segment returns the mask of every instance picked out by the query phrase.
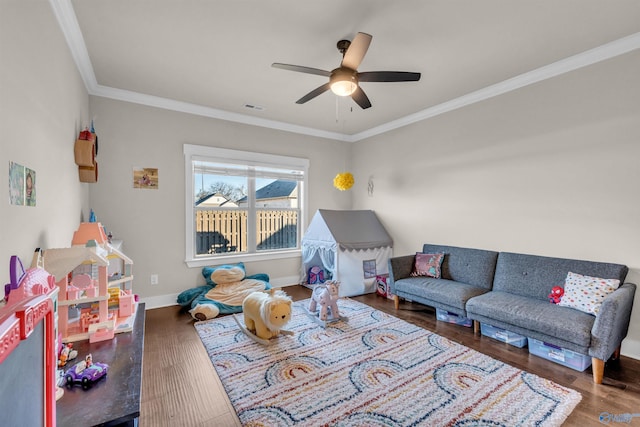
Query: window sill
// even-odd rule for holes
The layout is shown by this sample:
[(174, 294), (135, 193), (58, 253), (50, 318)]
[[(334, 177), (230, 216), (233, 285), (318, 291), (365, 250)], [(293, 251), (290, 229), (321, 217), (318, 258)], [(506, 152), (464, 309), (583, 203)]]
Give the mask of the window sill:
[(301, 256), (301, 251), (298, 249), (292, 250), (266, 253), (262, 254), (257, 253), (229, 255), (219, 255), (214, 257), (210, 257), (186, 260), (186, 263), (189, 268), (204, 267), (204, 266), (217, 265), (228, 263), (246, 262), (267, 261), (279, 259), (294, 258)]

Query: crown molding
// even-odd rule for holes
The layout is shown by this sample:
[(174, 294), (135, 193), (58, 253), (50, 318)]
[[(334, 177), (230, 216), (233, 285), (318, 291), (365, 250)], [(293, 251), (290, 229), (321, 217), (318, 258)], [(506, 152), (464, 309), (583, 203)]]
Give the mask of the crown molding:
[(616, 57), (640, 48), (640, 32), (639, 32), (547, 65), (456, 98), (393, 121), (380, 125), (351, 136), (355, 142), (424, 120), (497, 96), (507, 93), (532, 84), (564, 74), (596, 63)]
[(347, 142), (356, 142), (452, 111), (548, 79), (627, 53), (640, 48), (640, 32), (622, 38), (525, 73), (420, 111), (352, 135), (296, 125), (284, 122), (259, 118), (189, 103), (101, 85), (97, 81), (77, 18), (70, 0), (49, 0), (89, 95), (102, 97), (190, 114), (300, 134)]
[(97, 81), (81, 30), (74, 10), (70, 0), (49, 0), (55, 16), (62, 31), (76, 65), (83, 80), (86, 88), (90, 94), (97, 86)]
[(344, 141), (349, 141), (349, 135), (296, 125), (289, 123), (255, 117), (189, 103), (121, 89), (99, 85), (96, 85), (95, 89), (88, 91), (91, 95), (123, 101), (190, 114), (267, 128), (277, 130), (335, 140)]

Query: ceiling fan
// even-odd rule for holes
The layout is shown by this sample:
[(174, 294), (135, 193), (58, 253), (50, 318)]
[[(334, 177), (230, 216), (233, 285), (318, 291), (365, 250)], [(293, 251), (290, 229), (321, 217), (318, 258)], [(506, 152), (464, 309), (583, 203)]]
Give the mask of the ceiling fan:
[(350, 96), (363, 109), (371, 108), (371, 102), (360, 86), (359, 82), (390, 82), (419, 81), (421, 73), (396, 71), (382, 71), (358, 72), (357, 69), (364, 57), (372, 40), (372, 36), (358, 31), (353, 41), (341, 40), (337, 43), (337, 47), (343, 56), (340, 66), (332, 71), (327, 71), (315, 68), (281, 63), (273, 63), (272, 67), (293, 71), (329, 77), (329, 81), (315, 89), (296, 101), (297, 104), (303, 104), (330, 89), (338, 96)]

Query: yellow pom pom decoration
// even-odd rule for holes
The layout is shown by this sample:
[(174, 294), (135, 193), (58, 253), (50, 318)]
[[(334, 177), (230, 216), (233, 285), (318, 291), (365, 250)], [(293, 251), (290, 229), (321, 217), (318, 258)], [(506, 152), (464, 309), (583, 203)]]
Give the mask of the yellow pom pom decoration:
[(347, 172), (337, 174), (333, 181), (334, 187), (341, 191), (344, 191), (349, 189), (353, 186), (354, 182), (354, 178), (352, 174)]

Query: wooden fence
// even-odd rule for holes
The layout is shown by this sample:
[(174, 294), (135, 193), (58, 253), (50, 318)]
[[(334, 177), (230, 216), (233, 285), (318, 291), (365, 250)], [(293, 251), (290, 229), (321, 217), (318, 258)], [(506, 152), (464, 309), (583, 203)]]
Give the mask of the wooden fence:
[[(239, 252), (246, 252), (248, 248), (247, 241), (248, 219), (247, 210), (227, 210), (197, 209), (196, 214), (196, 254), (205, 254)], [(257, 250), (268, 250), (290, 248), (295, 248), (298, 242), (297, 236), (298, 222), (298, 212), (294, 210), (256, 210), (256, 230)]]

